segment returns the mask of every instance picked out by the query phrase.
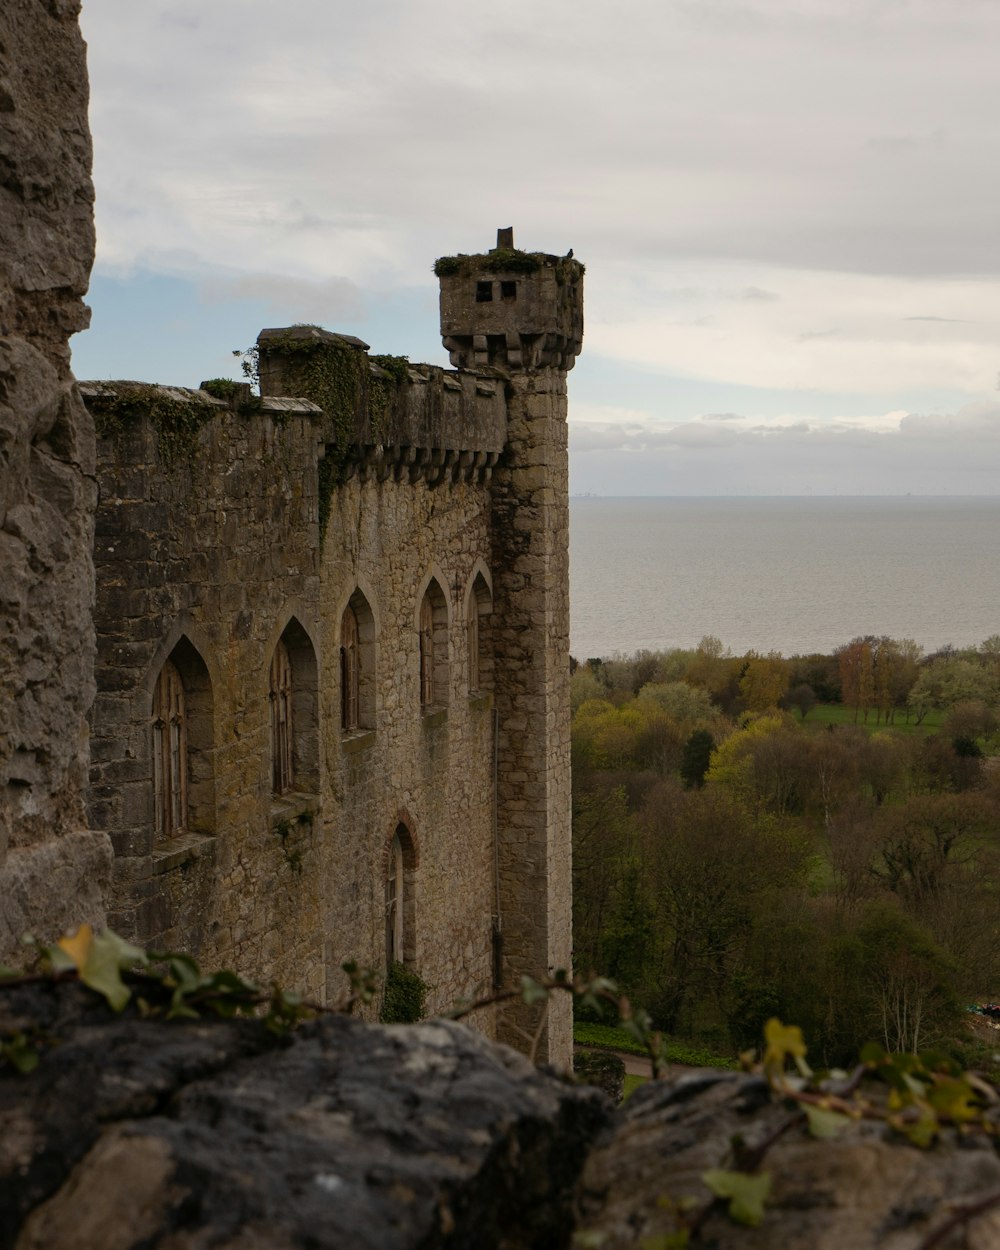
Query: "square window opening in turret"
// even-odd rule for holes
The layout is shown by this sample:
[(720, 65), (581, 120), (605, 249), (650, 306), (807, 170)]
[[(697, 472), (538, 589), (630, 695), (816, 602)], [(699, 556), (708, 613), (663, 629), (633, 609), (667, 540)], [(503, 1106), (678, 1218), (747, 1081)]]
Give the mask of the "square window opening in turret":
[(490, 281), (477, 281), (476, 286), (476, 302), (480, 303), (493, 301), (493, 283)]
[(514, 280), (504, 280), (500, 282), (501, 294), (501, 299), (507, 301), (516, 300), (517, 294), (517, 282)]

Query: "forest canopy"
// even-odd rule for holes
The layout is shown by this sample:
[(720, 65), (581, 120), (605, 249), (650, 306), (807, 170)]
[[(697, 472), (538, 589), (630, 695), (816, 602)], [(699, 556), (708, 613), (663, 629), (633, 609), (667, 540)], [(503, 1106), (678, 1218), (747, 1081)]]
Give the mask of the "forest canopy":
[(1000, 635), (975, 648), (924, 654), (913, 641), (859, 636), (829, 655), (731, 654), (717, 638), (706, 637), (698, 647), (572, 662), (575, 964), (581, 972), (598, 969), (611, 977), (667, 1031), (732, 1053), (758, 1043), (764, 1021), (773, 1016), (799, 1023), (827, 1064), (847, 1062), (867, 1040), (890, 1049), (967, 1048), (966, 1006), (992, 999), (1000, 982), (1000, 751)]

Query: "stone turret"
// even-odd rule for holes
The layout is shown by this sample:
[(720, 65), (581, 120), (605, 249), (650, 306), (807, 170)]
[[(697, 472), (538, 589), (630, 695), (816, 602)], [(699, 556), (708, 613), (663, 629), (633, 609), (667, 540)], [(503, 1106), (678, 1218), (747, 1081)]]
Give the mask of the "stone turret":
[(441, 335), (454, 367), (468, 369), (487, 366), (529, 371), (549, 367), (568, 372), (581, 348), (583, 327), (582, 280), (585, 267), (571, 257), (515, 250), (512, 229), (498, 229), (497, 247), (486, 254), (440, 258), (434, 269), (441, 282)]
[[(442, 339), (458, 368), (494, 367), (508, 372), (507, 438), (504, 453), (494, 473), (491, 505), (494, 593), (495, 705), (497, 712), (497, 852), (499, 871), (499, 915), (495, 918), (503, 981), (571, 966), (571, 814), (570, 781), (568, 483), (566, 374), (581, 347), (583, 266), (571, 257), (515, 250), (511, 230), (499, 230), (496, 249), (484, 254), (441, 258), (434, 267), (440, 281)], [(572, 1048), (571, 1009), (567, 995), (551, 1003), (540, 1058), (568, 1064)], [(527, 1010), (500, 1026), (500, 1037), (519, 1045), (536, 1023)]]

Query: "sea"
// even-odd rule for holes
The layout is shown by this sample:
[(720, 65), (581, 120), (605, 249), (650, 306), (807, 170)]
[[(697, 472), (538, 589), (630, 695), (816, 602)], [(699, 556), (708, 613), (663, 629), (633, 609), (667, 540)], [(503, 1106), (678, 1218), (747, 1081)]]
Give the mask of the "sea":
[(587, 497), (570, 500), (571, 652), (577, 659), (696, 645), (704, 635), (715, 635), (733, 652), (828, 653), (861, 634), (915, 639), (928, 653), (945, 645), (975, 645), (1000, 631), (1000, 497), (953, 496), (829, 497)]

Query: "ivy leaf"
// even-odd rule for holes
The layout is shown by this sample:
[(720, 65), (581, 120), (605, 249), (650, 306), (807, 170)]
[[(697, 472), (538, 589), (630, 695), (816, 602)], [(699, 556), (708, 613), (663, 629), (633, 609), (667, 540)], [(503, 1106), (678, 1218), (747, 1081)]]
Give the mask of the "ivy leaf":
[(640, 1241), (641, 1250), (686, 1250), (689, 1245), (689, 1232), (686, 1228), (669, 1233), (659, 1234), (645, 1237)]
[(110, 931), (106, 931), (93, 937), (83, 966), (79, 974), (82, 982), (104, 996), (113, 1010), (119, 1013), (130, 999), (131, 992), (121, 980), (121, 970), (145, 959), (145, 952), (122, 939)]
[(852, 1122), (850, 1117), (841, 1113), (825, 1108), (809, 1105), (804, 1106), (808, 1121), (808, 1128), (810, 1135), (818, 1139), (826, 1139), (833, 1138)]
[(860, 1053), (860, 1059), (863, 1064), (870, 1067), (875, 1067), (880, 1065), (885, 1061), (888, 1056), (886, 1050), (879, 1043), (873, 1042), (866, 1043)]
[(75, 934), (61, 938), (57, 944), (58, 951), (77, 969), (80, 980), (90, 988), (103, 995), (113, 1010), (119, 1013), (130, 999), (130, 992), (121, 979), (121, 969), (146, 960), (146, 954), (142, 949), (132, 945), (109, 930), (96, 935), (89, 923), (81, 926)]
[(910, 1142), (922, 1149), (928, 1149), (933, 1143), (938, 1134), (940, 1126), (937, 1116), (931, 1108), (924, 1106), (920, 1109), (919, 1119), (904, 1126), (903, 1131)]
[(755, 1175), (718, 1169), (713, 1169), (701, 1175), (702, 1181), (717, 1198), (729, 1199), (728, 1214), (734, 1222), (753, 1227), (760, 1224), (764, 1216), (764, 1205), (769, 1195), (771, 1186), (771, 1173), (763, 1173)]
[(532, 1005), (538, 1002), (548, 1000), (549, 992), (547, 988), (530, 976), (524, 975), (520, 980), (522, 998), (525, 1004)]
[(786, 1058), (792, 1058), (801, 1074), (807, 1077), (812, 1074), (805, 1060), (807, 1050), (800, 1027), (792, 1025), (784, 1026), (778, 1018), (770, 1018), (765, 1025), (765, 1038), (766, 1046), (763, 1060), (765, 1067), (783, 1069)]
[[(74, 934), (64, 936), (58, 940), (57, 947), (68, 960), (68, 967), (74, 967), (81, 972), (89, 955), (94, 938), (94, 934), (92, 926), (88, 924), (81, 924)], [(56, 961), (53, 959), (54, 966)]]
[(927, 1100), (936, 1113), (948, 1117), (956, 1123), (974, 1120), (978, 1114), (978, 1108), (975, 1104), (977, 1095), (970, 1083), (964, 1079), (940, 1078), (927, 1094)]
[(0, 1059), (6, 1059), (22, 1075), (26, 1075), (35, 1069), (39, 1062), (39, 1057), (23, 1033), (17, 1031), (4, 1042), (0, 1042)]
[(600, 1250), (608, 1238), (608, 1234), (597, 1230), (581, 1230), (573, 1234), (572, 1244), (573, 1250)]

